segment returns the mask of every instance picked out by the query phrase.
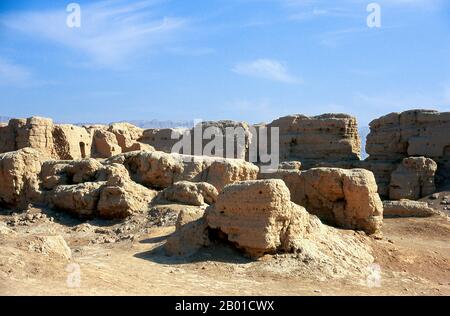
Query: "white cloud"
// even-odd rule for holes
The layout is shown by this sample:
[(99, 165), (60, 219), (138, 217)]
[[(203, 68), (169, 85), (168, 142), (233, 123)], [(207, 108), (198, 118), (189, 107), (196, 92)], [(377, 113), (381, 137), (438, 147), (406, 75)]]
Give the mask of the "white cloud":
[(237, 74), (259, 78), (287, 83), (299, 83), (302, 81), (300, 79), (290, 74), (288, 70), (285, 65), (280, 62), (276, 60), (268, 59), (258, 59), (253, 61), (247, 62), (238, 63), (232, 70)]
[(131, 3), (120, 1), (103, 1), (92, 4), (81, 5), (81, 28), (70, 28), (66, 26), (67, 13), (64, 6), (59, 10), (21, 12), (13, 13), (3, 16), (0, 23), (9, 28), (37, 38), (46, 39), (74, 50), (88, 57), (88, 61), (97, 65), (108, 66), (121, 66), (139, 52), (147, 54), (167, 44), (174, 32), (182, 29), (186, 23), (184, 19), (165, 17), (156, 18), (151, 10), (158, 1), (151, 1), (147, 0)]
[(24, 86), (29, 85), (32, 81), (32, 76), (30, 71), (25, 67), (21, 65), (16, 64), (2, 58), (0, 58), (0, 85), (5, 86)]

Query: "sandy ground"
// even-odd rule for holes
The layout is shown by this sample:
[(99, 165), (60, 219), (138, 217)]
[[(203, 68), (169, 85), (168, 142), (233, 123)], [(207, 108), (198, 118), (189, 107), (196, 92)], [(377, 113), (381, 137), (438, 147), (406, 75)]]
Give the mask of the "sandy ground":
[[(170, 216), (166, 223), (148, 222), (148, 218), (138, 218), (124, 224), (96, 221), (91, 222), (87, 225), (69, 216), (42, 210), (32, 210), (32, 214), (46, 214), (41, 218), (19, 214), (0, 216), (0, 222), (7, 223), (17, 234), (0, 236), (0, 295), (252, 295), (450, 295), (450, 222), (446, 216), (420, 219), (385, 219), (382, 241), (367, 237), (375, 258), (375, 275), (338, 278), (326, 277), (295, 265), (295, 257), (283, 255), (267, 256), (258, 261), (251, 261), (238, 252), (223, 245), (218, 245), (203, 250), (191, 258), (172, 258), (165, 256), (162, 246), (167, 238), (174, 230)], [(57, 234), (64, 237), (71, 249), (72, 258), (68, 260), (19, 246), (17, 240), (26, 240), (19, 245), (26, 245), (27, 236), (38, 234)], [(127, 233), (139, 228), (140, 234)]]

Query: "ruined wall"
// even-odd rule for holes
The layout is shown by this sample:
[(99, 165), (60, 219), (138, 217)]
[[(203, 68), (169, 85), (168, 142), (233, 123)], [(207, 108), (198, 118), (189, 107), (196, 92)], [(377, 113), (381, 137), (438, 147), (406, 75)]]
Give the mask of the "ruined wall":
[(401, 164), (403, 159), (412, 156), (423, 156), (432, 159), (438, 163), (437, 178), (438, 185), (441, 185), (449, 181), (450, 169), (450, 112), (440, 112), (428, 110), (411, 110), (401, 113), (392, 113), (377, 119), (370, 123), (370, 133), (367, 138), (366, 150), (369, 156), (365, 163), (365, 167), (374, 172), (380, 189), (380, 193), (384, 196), (388, 196), (389, 186), (391, 179), (391, 175), (396, 168)]
[[(247, 123), (225, 120), (215, 122), (211, 121), (199, 123), (196, 127), (197, 131), (201, 131), (201, 151), (207, 156), (227, 158), (244, 159), (248, 158), (248, 152), (252, 138), (250, 127)], [(139, 140), (140, 142), (151, 145), (157, 150), (162, 151), (167, 153), (171, 153), (175, 144), (179, 142), (179, 138), (172, 139), (172, 134), (180, 136), (189, 131), (191, 142), (190, 148), (184, 147), (184, 154), (192, 155), (196, 154), (196, 149), (194, 146), (194, 141), (196, 137), (195, 128), (189, 129), (181, 128), (169, 129), (149, 129), (144, 131), (143, 135)], [(233, 135), (232, 143), (234, 148), (230, 147), (226, 140), (227, 129), (232, 130), (238, 130), (241, 135)], [(226, 155), (228, 148), (233, 155), (228, 156)], [(218, 150), (220, 145), (223, 151)], [(216, 148), (212, 148), (214, 143)]]
[(33, 117), (26, 119), (11, 119), (8, 124), (0, 124), (0, 153), (9, 152), (29, 147), (37, 150), (47, 159), (75, 160), (92, 157), (99, 158), (108, 158), (114, 155), (135, 150), (145, 150), (150, 151), (154, 150), (152, 147), (141, 143), (137, 141), (143, 135), (143, 130), (133, 125), (126, 123), (118, 123), (110, 125), (96, 125), (83, 127), (67, 124), (54, 124), (52, 120), (47, 118)]
[(360, 159), (361, 147), (356, 118), (345, 114), (325, 114), (320, 116), (310, 117), (299, 115), (295, 115), (283, 117), (272, 122), (266, 127), (278, 127), (280, 131), (280, 161), (301, 161), (306, 168), (314, 166), (319, 162), (356, 161)]
[(141, 142), (153, 146), (156, 150), (165, 152), (166, 153), (171, 153), (173, 146), (179, 141), (176, 139), (172, 139), (172, 132), (176, 135), (182, 135), (185, 131), (189, 131), (189, 129), (181, 128), (169, 128), (165, 129), (146, 129), (143, 133), (142, 137), (138, 140)]
[(72, 125), (55, 125), (52, 133), (54, 141), (54, 147), (57, 155), (59, 159), (70, 160), (81, 159), (89, 157), (91, 152), (92, 144), (92, 138), (90, 134), (85, 128), (80, 127)]
[[(305, 166), (311, 166), (319, 162), (327, 161), (332, 162), (345, 160), (358, 161), (360, 156), (361, 144), (358, 133), (356, 118), (343, 114), (327, 114), (316, 117), (310, 117), (299, 115), (288, 116), (278, 119), (267, 125), (261, 124), (250, 126), (244, 122), (225, 121), (213, 122), (202, 122), (203, 130), (209, 127), (217, 128), (224, 136), (227, 127), (242, 128), (245, 135), (245, 142), (239, 144), (235, 136), (234, 144), (236, 155), (232, 158), (249, 159), (249, 151), (252, 145), (260, 147), (259, 130), (263, 127), (269, 129), (274, 126), (280, 129), (280, 161), (300, 160)], [(140, 141), (144, 143), (152, 145), (155, 149), (169, 153), (177, 141), (170, 138), (173, 132), (181, 135), (187, 129), (151, 129), (145, 131)], [(213, 153), (213, 156), (223, 157), (227, 149), (225, 138), (218, 140), (224, 143), (223, 152)], [(204, 150), (212, 139), (205, 139), (201, 145)], [(270, 154), (270, 132), (267, 139)], [(194, 148), (191, 148), (189, 154), (194, 154)], [(190, 132), (193, 137), (193, 128)]]

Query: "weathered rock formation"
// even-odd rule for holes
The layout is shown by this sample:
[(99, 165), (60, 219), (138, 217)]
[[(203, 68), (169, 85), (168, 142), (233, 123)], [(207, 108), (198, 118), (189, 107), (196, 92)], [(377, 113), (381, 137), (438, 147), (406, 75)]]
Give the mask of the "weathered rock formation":
[(439, 184), (449, 181), (450, 161), (450, 120), (450, 112), (440, 112), (428, 110), (412, 110), (401, 113), (392, 113), (375, 120), (370, 123), (370, 127), (371, 131), (367, 138), (366, 150), (369, 155), (367, 162), (367, 167), (374, 172), (380, 190), (380, 194), (386, 197), (389, 195), (389, 186), (391, 174), (404, 159), (413, 156), (422, 156), (433, 159), (438, 164), (437, 179)]
[(387, 217), (429, 217), (439, 215), (441, 213), (428, 206), (427, 202), (421, 202), (408, 200), (404, 199), (399, 201), (383, 201), (384, 211), (384, 216)]
[(310, 117), (299, 115), (295, 115), (283, 117), (267, 125), (268, 129), (274, 127), (279, 128), (280, 142), (280, 161), (300, 161), (307, 168), (313, 166), (318, 162), (332, 162), (344, 160), (359, 160), (361, 149), (361, 142), (359, 138), (357, 123), (356, 118), (345, 114), (325, 114), (320, 116)]
[(383, 208), (381, 200), (377, 192), (377, 186), (373, 174), (369, 171), (362, 169), (315, 168), (304, 171), (292, 170), (280, 170), (273, 174), (260, 174), (260, 177), (282, 179), (290, 190), (292, 201), (297, 204), (304, 206), (308, 211), (331, 225), (344, 228), (351, 229), (362, 230), (369, 234), (377, 233), (380, 229), (382, 225), (383, 213)]
[(29, 147), (40, 151), (42, 156), (47, 159), (68, 160), (73, 160), (82, 159), (90, 157), (101, 158), (108, 158), (119, 153), (139, 150), (146, 150), (153, 151), (154, 149), (150, 146), (139, 142), (138, 139), (142, 137), (143, 130), (137, 127), (127, 123), (116, 123), (109, 126), (103, 125), (98, 125), (82, 127), (66, 124), (54, 124), (51, 119), (36, 117), (25, 119), (11, 119), (7, 125), (3, 124), (0, 127), (0, 153), (13, 151)]
[(49, 159), (80, 159), (89, 156), (92, 142), (91, 137), (85, 129), (70, 125), (55, 125), (51, 119), (37, 117), (33, 117), (28, 119), (11, 119), (7, 126), (0, 127), (0, 152), (9, 152), (29, 147), (39, 151), (42, 157)]
[(37, 203), (40, 201), (39, 174), (41, 170), (41, 153), (33, 149), (25, 148), (17, 151), (0, 154), (0, 207), (16, 208), (21, 209), (25, 208), (31, 203)]
[(181, 181), (202, 182), (207, 182), (211, 184), (220, 192), (225, 185), (239, 181), (256, 179), (259, 171), (258, 167), (243, 160), (233, 159), (216, 158), (203, 156), (190, 156), (164, 153), (156, 151), (154, 152), (131, 152), (115, 156), (107, 160), (106, 163), (117, 163), (122, 164), (126, 167), (134, 181), (148, 187), (159, 189), (165, 189), (177, 182)]
[(124, 218), (135, 213), (149, 210), (150, 202), (157, 196), (156, 192), (134, 182), (130, 178), (128, 172), (123, 165), (116, 164), (108, 165), (103, 165), (94, 159), (86, 159), (79, 161), (48, 161), (43, 164), (41, 175), (43, 192), (47, 204), (54, 208), (67, 211), (83, 217)]
[(405, 199), (416, 200), (429, 195), (436, 191), (435, 180), (435, 173), (437, 169), (437, 164), (431, 159), (423, 157), (411, 157), (403, 159), (402, 162), (391, 175), (389, 196), (391, 200), (398, 200)]

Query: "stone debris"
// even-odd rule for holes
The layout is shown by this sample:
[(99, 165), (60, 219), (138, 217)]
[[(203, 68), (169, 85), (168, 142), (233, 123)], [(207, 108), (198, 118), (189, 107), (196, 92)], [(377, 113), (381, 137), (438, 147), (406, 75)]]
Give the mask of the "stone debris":
[(72, 258), (72, 254), (71, 250), (64, 239), (61, 235), (49, 236), (43, 236), (37, 235), (33, 236), (25, 237), (24, 240), (19, 241), (18, 248), (37, 253), (50, 257), (55, 258), (62, 259), (68, 261)]
[(428, 206), (428, 203), (424, 202), (413, 201), (404, 199), (397, 201), (383, 201), (384, 211), (384, 216), (387, 217), (428, 217), (441, 215), (441, 213)]

